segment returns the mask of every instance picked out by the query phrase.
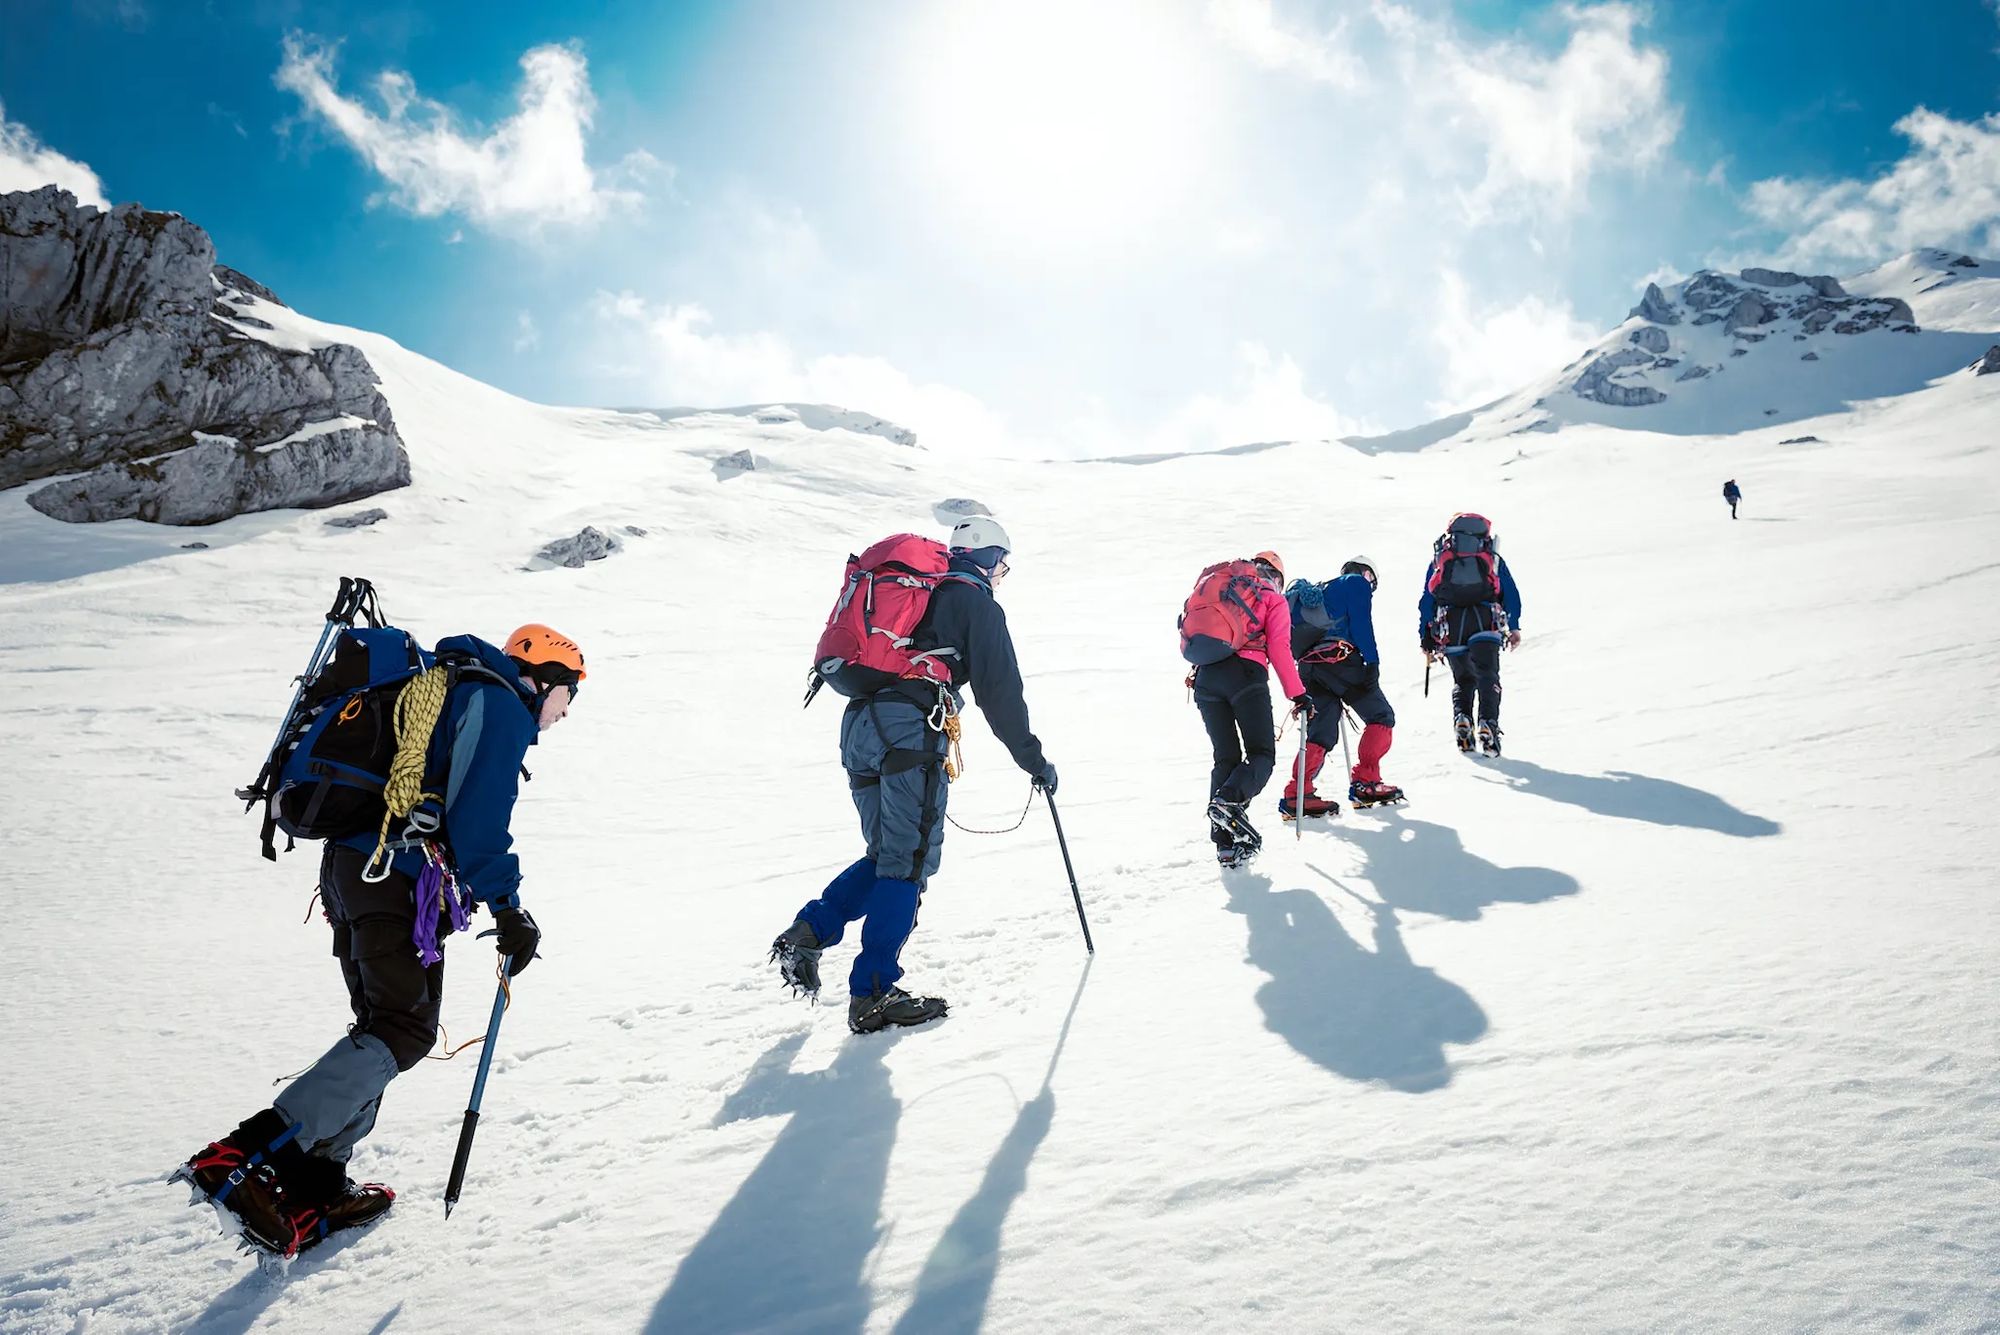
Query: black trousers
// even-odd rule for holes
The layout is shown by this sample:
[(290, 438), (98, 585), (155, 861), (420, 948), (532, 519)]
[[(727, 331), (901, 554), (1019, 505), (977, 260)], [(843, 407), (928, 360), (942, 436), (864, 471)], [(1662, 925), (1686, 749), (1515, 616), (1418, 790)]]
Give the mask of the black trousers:
[(1210, 797), (1246, 804), (1265, 788), (1275, 767), (1274, 707), (1265, 666), (1236, 656), (1196, 669), (1194, 697), (1212, 747)]
[[(393, 871), (385, 880), (370, 883), (361, 878), (367, 855), (330, 842), (322, 865), (321, 896), (333, 933), (333, 953), (340, 963), (355, 1020), (351, 1033), (373, 1035), (387, 1047), (400, 1070), (409, 1070), (432, 1051), (442, 1002), (443, 962), (424, 967), (411, 940), (415, 918), (414, 881)], [(448, 916), (440, 921), (439, 948), (450, 928)]]
[(1498, 723), (1501, 701), (1500, 658), (1501, 642), (1495, 639), (1481, 639), (1475, 641), (1461, 653), (1448, 655), (1446, 660), (1454, 680), (1452, 703), (1455, 715), (1474, 716), (1475, 694), (1477, 702), (1477, 720)]

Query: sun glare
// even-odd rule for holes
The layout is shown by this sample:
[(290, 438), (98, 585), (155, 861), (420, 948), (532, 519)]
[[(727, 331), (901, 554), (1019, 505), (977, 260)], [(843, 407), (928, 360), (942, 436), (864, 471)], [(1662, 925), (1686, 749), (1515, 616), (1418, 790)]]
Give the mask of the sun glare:
[(925, 171), (941, 198), (975, 215), (981, 226), (1017, 242), (1047, 245), (1100, 243), (1172, 212), (1205, 148), (1214, 108), (1198, 40), (1174, 8), (1141, 0), (971, 0), (940, 5), (912, 37), (908, 51), (915, 90), (910, 128)]

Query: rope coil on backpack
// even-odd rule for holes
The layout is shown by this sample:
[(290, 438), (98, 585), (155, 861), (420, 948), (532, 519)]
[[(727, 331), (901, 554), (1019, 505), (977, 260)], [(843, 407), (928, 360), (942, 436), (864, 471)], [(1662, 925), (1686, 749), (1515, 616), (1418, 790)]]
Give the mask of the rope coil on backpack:
[(409, 681), (399, 692), (392, 712), (397, 748), (382, 792), (386, 808), (376, 848), (363, 868), (363, 879), (380, 880), (388, 871), (390, 827), (394, 820), (407, 818), (424, 801), (442, 802), (441, 796), (423, 791), (424, 772), (431, 740), (449, 694), (452, 676), (450, 669), (437, 664)]

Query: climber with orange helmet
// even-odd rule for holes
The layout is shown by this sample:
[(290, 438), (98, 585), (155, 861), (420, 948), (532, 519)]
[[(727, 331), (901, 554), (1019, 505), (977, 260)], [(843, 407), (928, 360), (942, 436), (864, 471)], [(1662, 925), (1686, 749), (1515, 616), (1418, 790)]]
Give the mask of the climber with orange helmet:
[[(444, 937), (469, 925), (470, 909), (481, 903), (492, 913), (499, 956), (508, 976), (518, 975), (535, 956), (541, 932), (520, 903), (521, 871), (509, 828), (526, 750), (567, 713), (586, 674), (582, 652), (573, 641), (544, 625), (529, 623), (497, 646), (466, 634), (439, 642), (435, 657), (455, 664), (431, 737), (425, 774), (439, 777), (443, 824), (433, 837), (390, 842), (385, 864), (370, 866), (383, 836), (374, 831), (326, 839), (318, 888), (354, 1013), (354, 1024), (265, 1108), (192, 1157), (180, 1172), (217, 1206), (236, 1215), (259, 1245), (287, 1255), (334, 1232), (366, 1224), (391, 1207), (395, 1193), (382, 1184), (353, 1182), (345, 1170), (355, 1146), (372, 1131), (388, 1083), (431, 1053), (439, 1033)], [(441, 849), (449, 851), (446, 865), (433, 865)]]

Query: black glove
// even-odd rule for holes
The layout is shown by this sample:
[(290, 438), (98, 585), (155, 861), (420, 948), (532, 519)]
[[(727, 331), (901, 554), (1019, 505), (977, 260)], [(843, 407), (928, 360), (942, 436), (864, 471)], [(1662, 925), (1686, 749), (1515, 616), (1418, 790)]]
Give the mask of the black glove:
[(1435, 653), (1439, 647), (1438, 643), (1434, 636), (1427, 633), (1420, 638), (1420, 650), (1427, 654)]
[(1056, 792), (1058, 780), (1057, 771), (1052, 763), (1045, 761), (1042, 770), (1033, 780), (1035, 788), (1052, 796)]
[(508, 958), (508, 977), (519, 976), (535, 957), (541, 934), (531, 915), (519, 908), (508, 908), (494, 914), (495, 927), (479, 934), (479, 940), (492, 935), (497, 937), (496, 947), (499, 954)]
[(1291, 698), (1295, 713), (1309, 719), (1315, 716), (1316, 711), (1309, 694), (1303, 694)]

